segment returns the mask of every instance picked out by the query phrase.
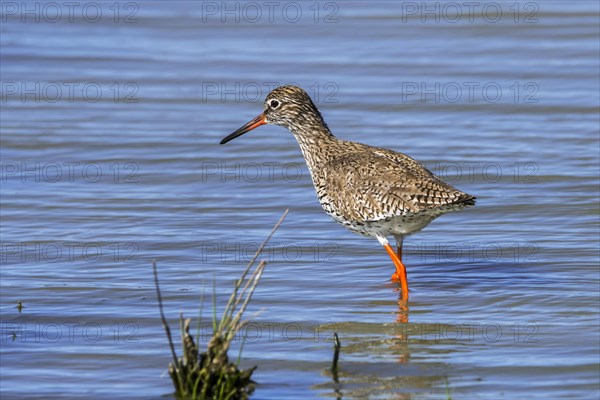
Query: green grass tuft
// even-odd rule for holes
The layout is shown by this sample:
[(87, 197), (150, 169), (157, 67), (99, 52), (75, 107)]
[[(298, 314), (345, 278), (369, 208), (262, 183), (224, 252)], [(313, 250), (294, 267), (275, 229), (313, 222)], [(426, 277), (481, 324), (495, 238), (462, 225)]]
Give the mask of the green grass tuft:
[(168, 370), (175, 388), (175, 394), (178, 399), (205, 399), (222, 400), (247, 399), (255, 390), (255, 383), (251, 378), (256, 366), (242, 371), (238, 366), (241, 356), (241, 351), (235, 363), (229, 361), (228, 352), (232, 341), (248, 322), (242, 318), (262, 275), (267, 262), (261, 260), (253, 271), (252, 269), (267, 243), (281, 224), (289, 211), (286, 210), (267, 238), (259, 248), (240, 278), (235, 281), (234, 287), (221, 318), (217, 320), (215, 291), (213, 287), (213, 333), (205, 352), (200, 353), (198, 346), (189, 331), (191, 322), (190, 318), (184, 319), (182, 314), (179, 319), (181, 336), (182, 357), (177, 356), (170, 329), (165, 317), (156, 264), (153, 263), (154, 279), (162, 324), (165, 330), (173, 360), (169, 365)]

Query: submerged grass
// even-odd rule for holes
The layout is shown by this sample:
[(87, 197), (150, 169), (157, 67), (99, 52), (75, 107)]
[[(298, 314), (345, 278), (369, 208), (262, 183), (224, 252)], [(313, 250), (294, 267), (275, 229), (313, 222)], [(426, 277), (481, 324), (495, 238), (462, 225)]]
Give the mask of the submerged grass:
[(286, 210), (248, 264), (245, 270), (235, 284), (222, 316), (218, 320), (216, 309), (216, 294), (213, 288), (213, 333), (205, 352), (200, 353), (197, 343), (189, 332), (191, 319), (184, 319), (182, 314), (179, 320), (181, 336), (182, 357), (177, 356), (170, 328), (164, 315), (163, 304), (159, 283), (156, 262), (153, 263), (154, 279), (161, 319), (168, 341), (173, 360), (169, 365), (169, 373), (173, 382), (176, 397), (180, 399), (247, 399), (254, 390), (255, 384), (251, 377), (256, 367), (244, 370), (238, 369), (241, 353), (235, 363), (230, 361), (227, 353), (234, 338), (249, 321), (242, 318), (266, 267), (266, 261), (261, 261), (252, 269), (265, 246), (286, 217), (288, 210)]
[(339, 354), (341, 346), (337, 332), (336, 331), (333, 336), (334, 336), (334, 352), (331, 369), (332, 375), (335, 382), (338, 383), (338, 366)]

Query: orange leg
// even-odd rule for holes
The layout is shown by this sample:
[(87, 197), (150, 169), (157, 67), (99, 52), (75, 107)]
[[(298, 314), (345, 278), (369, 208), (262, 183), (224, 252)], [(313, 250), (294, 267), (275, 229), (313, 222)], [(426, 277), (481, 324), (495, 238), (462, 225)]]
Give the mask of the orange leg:
[[(402, 269), (403, 271), (404, 279), (407, 283), (407, 273), (406, 268), (403, 263), (402, 258), (402, 245), (403, 244), (399, 243), (397, 249), (397, 256), (399, 260), (403, 267)], [(398, 272), (397, 271), (394, 275), (398, 274)], [(400, 278), (396, 280), (401, 280), (401, 278), (397, 277)]]
[(401, 260), (401, 246), (398, 250), (398, 254), (396, 254), (390, 245), (387, 243), (383, 245), (392, 260), (396, 268), (396, 272), (392, 276), (392, 281), (399, 282), (401, 283), (401, 290), (402, 288), (401, 299), (404, 300), (408, 300), (408, 283), (407, 279), (406, 268)]

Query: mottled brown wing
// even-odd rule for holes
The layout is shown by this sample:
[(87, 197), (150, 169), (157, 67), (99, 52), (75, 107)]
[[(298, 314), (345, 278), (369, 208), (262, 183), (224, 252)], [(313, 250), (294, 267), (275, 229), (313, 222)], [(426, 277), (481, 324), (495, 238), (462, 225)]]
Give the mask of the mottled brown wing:
[(436, 177), (419, 163), (407, 156), (384, 149), (372, 148), (368, 151), (355, 152), (334, 157), (319, 172), (319, 186), (316, 190), (324, 194), (319, 196), (325, 208), (329, 207), (342, 218), (352, 221), (373, 221), (409, 213), (415, 213), (462, 202), (474, 198), (458, 190)]

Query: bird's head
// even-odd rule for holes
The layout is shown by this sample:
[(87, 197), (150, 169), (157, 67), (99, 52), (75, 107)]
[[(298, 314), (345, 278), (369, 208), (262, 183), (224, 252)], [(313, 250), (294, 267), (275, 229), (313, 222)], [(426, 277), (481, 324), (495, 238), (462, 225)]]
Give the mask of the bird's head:
[(272, 124), (285, 127), (294, 132), (313, 127), (318, 129), (323, 127), (327, 128), (322, 116), (307, 93), (301, 88), (296, 86), (288, 85), (278, 87), (269, 93), (266, 98), (263, 107), (263, 112), (240, 128), (223, 139), (219, 144), (224, 144), (231, 140), (248, 132), (264, 124)]

